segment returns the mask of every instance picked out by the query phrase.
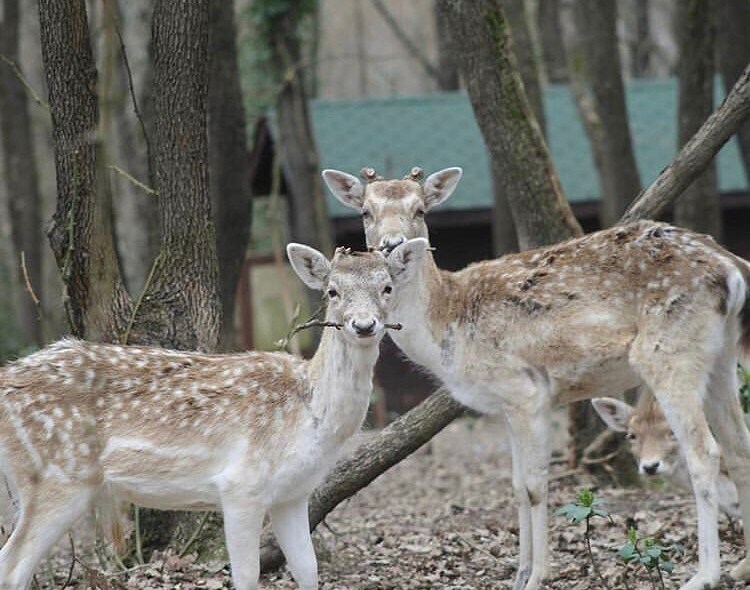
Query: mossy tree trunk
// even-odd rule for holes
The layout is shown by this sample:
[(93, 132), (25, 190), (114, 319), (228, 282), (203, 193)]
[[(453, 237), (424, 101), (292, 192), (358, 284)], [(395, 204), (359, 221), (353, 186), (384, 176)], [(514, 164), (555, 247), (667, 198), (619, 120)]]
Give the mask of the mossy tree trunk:
[(438, 0), (438, 6), (448, 15), (452, 23), (459, 69), (465, 82), (474, 111), (498, 177), (502, 180), (515, 222), (521, 249), (551, 244), (581, 234), (581, 229), (563, 195), (561, 187), (540, 128), (536, 122), (530, 105), (527, 99), (512, 49), (510, 28), (501, 3), (496, 0), (480, 0), (473, 2), (454, 0)]

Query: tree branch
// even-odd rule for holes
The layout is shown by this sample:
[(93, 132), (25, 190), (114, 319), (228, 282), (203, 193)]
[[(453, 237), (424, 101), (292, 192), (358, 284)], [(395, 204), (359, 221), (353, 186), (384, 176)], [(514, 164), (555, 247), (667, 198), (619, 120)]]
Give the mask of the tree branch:
[[(327, 479), (314, 493), (310, 502), (310, 526), (312, 530), (340, 503), (371, 483), (380, 475), (415, 451), (463, 413), (465, 408), (451, 397), (445, 388), (441, 388), (420, 404), (394, 421), (359, 447), (352, 456), (340, 461)], [(263, 571), (270, 571), (279, 567), (284, 563), (283, 555), (270, 535), (265, 535), (261, 542), (261, 564)]]
[(631, 222), (639, 219), (656, 217), (676, 199), (706, 168), (721, 148), (750, 115), (750, 65), (749, 65), (718, 109), (712, 113), (695, 134), (683, 147), (672, 162), (663, 170), (655, 181), (641, 193), (622, 218), (621, 223)]
[(428, 75), (439, 84), (441, 79), (440, 72), (429, 60), (425, 54), (421, 50), (411, 39), (406, 33), (396, 19), (381, 0), (372, 0), (374, 6), (393, 33), (412, 57), (416, 59)]

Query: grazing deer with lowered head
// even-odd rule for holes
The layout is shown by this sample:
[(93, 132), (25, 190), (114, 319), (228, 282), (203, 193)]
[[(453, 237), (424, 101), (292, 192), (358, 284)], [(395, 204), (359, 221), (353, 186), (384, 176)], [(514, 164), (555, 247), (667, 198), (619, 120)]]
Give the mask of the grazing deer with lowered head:
[[(640, 474), (647, 476), (661, 476), (672, 481), (682, 487), (690, 488), (690, 479), (684, 457), (679, 451), (679, 445), (657, 401), (650, 392), (644, 391), (640, 395), (637, 405), (634, 407), (618, 399), (607, 397), (591, 399), (592, 405), (605, 423), (612, 431), (625, 433), (630, 444), (632, 453), (638, 463)], [(741, 517), (737, 490), (722, 461), (717, 485), (719, 509), (733, 519)]]
[[(716, 585), (720, 576), (716, 480), (719, 472), (719, 439), (731, 476), (737, 485), (744, 522), (746, 547), (750, 547), (750, 437), (737, 398), (737, 355), (750, 352), (749, 264), (721, 248), (708, 237), (660, 223), (642, 222), (606, 230), (552, 246), (474, 264), (454, 273), (439, 270), (430, 252), (424, 257), (417, 278), (395, 296), (395, 312), (410, 323), (392, 339), (414, 361), (430, 369), (462, 403), (480, 412), (505, 414), (509, 427), (513, 460), (513, 484), (519, 508), (520, 563), (515, 590), (537, 590), (548, 572), (547, 519), (550, 407), (644, 384), (655, 394), (683, 450), (695, 493), (698, 517), (699, 569), (682, 590), (697, 590)], [(429, 236), (424, 214), (451, 196), (463, 171), (449, 167), (422, 180), (419, 168), (402, 180), (383, 180), (370, 169), (363, 170), (367, 184), (346, 173), (326, 169), (322, 176), (337, 199), (361, 212), (368, 246), (388, 252), (410, 238)], [(750, 578), (749, 556), (731, 572), (738, 579)]]
[(309, 247), (291, 243), (287, 249), (294, 270), (309, 287), (328, 293), (326, 320), (338, 329), (325, 331), (315, 356), (309, 361), (283, 353), (257, 352), (217, 355), (63, 340), (0, 369), (0, 468), (9, 481), (20, 511), (13, 534), (0, 552), (0, 589), (26, 590), (38, 563), (65, 531), (96, 501), (109, 505), (130, 502), (162, 510), (222, 510), (234, 585), (237, 590), (256, 589), (259, 575), (259, 541), (264, 515), (268, 512), (279, 543), (300, 588), (317, 589), (317, 566), (309, 530), (308, 497), (334, 464), (343, 445), (362, 426), (371, 392), (373, 371), (395, 293), (407, 283), (420, 265), (428, 243), (426, 239), (409, 240), (386, 257), (381, 252), (353, 253), (339, 249), (331, 261)]

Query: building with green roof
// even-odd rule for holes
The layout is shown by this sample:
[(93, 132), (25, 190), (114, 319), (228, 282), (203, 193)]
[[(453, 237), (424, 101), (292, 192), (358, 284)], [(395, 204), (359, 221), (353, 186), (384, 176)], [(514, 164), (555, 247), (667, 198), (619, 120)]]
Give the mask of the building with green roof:
[[(467, 96), (462, 93), (445, 93), (425, 96), (348, 100), (317, 100), (312, 103), (312, 117), (322, 168), (335, 168), (356, 174), (363, 166), (371, 166), (385, 177), (400, 177), (416, 164), (428, 172), (455, 165), (464, 167), (464, 176), (454, 196), (442, 206), (447, 210), (487, 209), (492, 203), (492, 183), (487, 153)], [(677, 80), (633, 80), (627, 86), (627, 105), (638, 166), (644, 185), (650, 184), (677, 153)], [(596, 202), (601, 192), (590, 146), (568, 87), (562, 84), (546, 87), (544, 94), (548, 144), (566, 195), (571, 203)], [(718, 175), (720, 190), (724, 193), (741, 193), (749, 191), (736, 140), (731, 140), (718, 155)], [(354, 214), (329, 195), (329, 208), (332, 218), (345, 217)]]

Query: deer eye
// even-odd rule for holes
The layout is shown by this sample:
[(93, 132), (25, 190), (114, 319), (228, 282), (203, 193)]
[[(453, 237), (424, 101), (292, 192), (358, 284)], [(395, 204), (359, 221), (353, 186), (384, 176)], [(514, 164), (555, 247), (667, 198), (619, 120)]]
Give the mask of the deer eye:
[(363, 209), (361, 213), (361, 217), (364, 219), (367, 219), (371, 217), (371, 214), (369, 210), (365, 209)]
[(634, 441), (637, 437), (637, 435), (631, 432), (628, 432), (626, 435), (627, 440)]
[(414, 215), (419, 218), (424, 217), (425, 213), (424, 209), (421, 208), (416, 210)]
[(328, 290), (327, 294), (330, 299), (332, 299), (338, 297), (338, 291), (335, 289), (332, 288)]
[(383, 292), (384, 294), (388, 294), (392, 293), (392, 286), (388, 285), (384, 287)]

